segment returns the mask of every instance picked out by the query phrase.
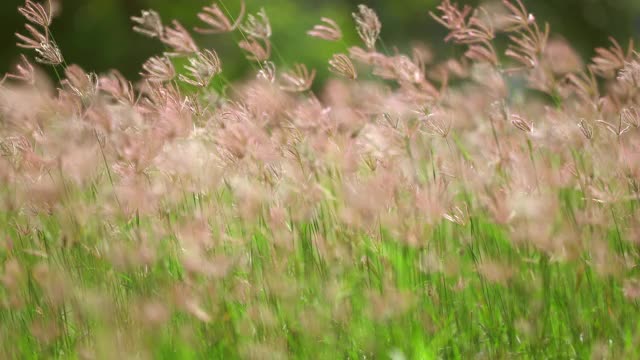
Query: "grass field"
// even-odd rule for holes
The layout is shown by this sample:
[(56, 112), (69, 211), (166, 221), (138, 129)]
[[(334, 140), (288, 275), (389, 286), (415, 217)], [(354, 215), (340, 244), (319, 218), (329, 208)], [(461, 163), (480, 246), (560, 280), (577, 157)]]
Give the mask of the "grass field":
[[(363, 45), (353, 44), (327, 63), (336, 76), (315, 91), (313, 69), (271, 62), (270, 26), (266, 11), (236, 19), (221, 2), (199, 13), (212, 33), (236, 32), (256, 72), (233, 84), (224, 78), (224, 55), (199, 48), (179, 22), (167, 25), (152, 11), (134, 19), (136, 31), (164, 42), (168, 54), (153, 58), (143, 66), (143, 80), (134, 86), (116, 72), (97, 76), (65, 61), (48, 27), (52, 20), (48, 9), (28, 0), (21, 10), (30, 26), (18, 45), (33, 50), (37, 61), (56, 70), (55, 84), (26, 58), (0, 85), (0, 359), (127, 359), (287, 359), (585, 358), (602, 359), (640, 358), (640, 196), (640, 56), (614, 42), (585, 64), (564, 40), (555, 37), (516, 0), (490, 10), (457, 7), (445, 0), (431, 15), (451, 32), (446, 39), (467, 52), (462, 58), (435, 60), (426, 45), (416, 45), (404, 55), (380, 46), (380, 25), (374, 11), (362, 5), (353, 16)], [(309, 34), (321, 41), (342, 41), (340, 26), (328, 20)]]

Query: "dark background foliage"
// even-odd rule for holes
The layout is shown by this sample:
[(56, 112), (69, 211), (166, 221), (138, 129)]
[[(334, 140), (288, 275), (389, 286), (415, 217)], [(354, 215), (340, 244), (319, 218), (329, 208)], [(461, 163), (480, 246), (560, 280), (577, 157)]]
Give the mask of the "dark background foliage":
[[(335, 51), (345, 51), (346, 45), (358, 44), (350, 14), (359, 3), (364, 3), (378, 11), (383, 24), (383, 44), (391, 51), (392, 46), (406, 47), (414, 40), (422, 40), (441, 50), (444, 56), (454, 54), (457, 50), (451, 46), (443, 47), (444, 29), (429, 17), (428, 11), (434, 9), (439, 0), (247, 0), (248, 11), (254, 13), (264, 6), (271, 19), (274, 32), (274, 62), (286, 65), (295, 62), (304, 62), (325, 72), (326, 61)], [(197, 23), (196, 14), (202, 6), (210, 4), (211, 0), (62, 0), (62, 12), (52, 26), (54, 35), (62, 50), (68, 63), (76, 63), (85, 68), (101, 72), (115, 67), (130, 77), (136, 77), (142, 63), (146, 58), (163, 50), (159, 43), (131, 31), (130, 16), (139, 14), (141, 9), (153, 8), (161, 14), (165, 23), (178, 19), (189, 29)], [(524, 0), (526, 5), (540, 20), (550, 22), (553, 34), (565, 36), (584, 57), (592, 56), (593, 47), (607, 45), (609, 36), (613, 36), (624, 45), (629, 38), (640, 36), (640, 0)], [(21, 51), (15, 47), (15, 31), (23, 31), (23, 20), (15, 10), (24, 0), (1, 0), (0, 5), (0, 72), (7, 71)], [(221, 55), (227, 77), (235, 78), (250, 66), (235, 44), (239, 35), (195, 36), (201, 47), (215, 48)], [(336, 19), (347, 34), (344, 44), (336, 44), (310, 38), (304, 33), (318, 22), (321, 15)], [(233, 13), (237, 13), (239, 0), (222, 0)], [(458, 0), (459, 3), (478, 4), (473, 0)]]

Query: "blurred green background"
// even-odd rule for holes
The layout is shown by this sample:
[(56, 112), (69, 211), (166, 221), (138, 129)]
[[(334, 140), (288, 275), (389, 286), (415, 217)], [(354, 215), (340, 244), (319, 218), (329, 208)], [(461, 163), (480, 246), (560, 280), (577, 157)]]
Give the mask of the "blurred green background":
[[(389, 50), (393, 47), (405, 48), (414, 40), (426, 41), (444, 56), (455, 54), (461, 50), (443, 44), (444, 29), (428, 16), (428, 11), (433, 10), (439, 1), (434, 0), (247, 0), (248, 11), (254, 13), (264, 6), (273, 25), (274, 61), (287, 66), (295, 62), (303, 62), (319, 69), (321, 78), (326, 72), (326, 61), (335, 51), (345, 51), (345, 44), (328, 42), (308, 37), (304, 34), (324, 15), (333, 18), (341, 25), (346, 34), (346, 44), (359, 44), (353, 28), (351, 14), (359, 3), (365, 3), (377, 11), (383, 23), (382, 39)], [(141, 9), (153, 8), (161, 14), (165, 23), (175, 18), (189, 29), (198, 23), (196, 14), (202, 6), (210, 4), (214, 0), (61, 0), (62, 14), (54, 20), (53, 31), (68, 63), (76, 63), (85, 68), (101, 72), (115, 67), (129, 77), (136, 78), (142, 64), (149, 56), (161, 52), (163, 48), (157, 41), (146, 38), (131, 31), (130, 16), (139, 14)], [(551, 23), (553, 34), (559, 34), (568, 39), (583, 56), (591, 56), (594, 47), (608, 44), (608, 36), (613, 36), (625, 45), (628, 37), (637, 37), (640, 33), (640, 0), (524, 0), (525, 4), (539, 19)], [(5, 73), (21, 51), (15, 47), (15, 31), (23, 31), (23, 20), (15, 10), (25, 0), (0, 0), (0, 72)], [(194, 36), (201, 46), (216, 49), (221, 56), (227, 77), (236, 78), (247, 71), (250, 65), (236, 45), (239, 35)], [(235, 15), (239, 6), (239, 0), (222, 0)], [(459, 3), (478, 4), (476, 0), (458, 0)]]

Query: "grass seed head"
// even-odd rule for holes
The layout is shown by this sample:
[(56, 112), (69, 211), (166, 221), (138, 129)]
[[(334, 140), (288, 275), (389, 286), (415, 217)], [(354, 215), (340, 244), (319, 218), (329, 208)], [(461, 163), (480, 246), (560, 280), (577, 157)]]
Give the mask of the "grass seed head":
[(250, 14), (247, 18), (244, 24), (240, 25), (240, 29), (247, 34), (247, 36), (263, 40), (267, 40), (271, 37), (272, 33), (271, 25), (268, 17), (264, 8), (262, 8), (256, 15)]
[(310, 89), (312, 85), (316, 75), (316, 69), (309, 71), (305, 64), (295, 64), (294, 70), (282, 74), (282, 83), (281, 88), (286, 91), (293, 92), (302, 92), (306, 91)]
[(15, 73), (7, 73), (4, 78), (0, 82), (0, 86), (7, 79), (15, 80), (24, 82), (30, 85), (34, 85), (36, 81), (36, 77), (35, 70), (33, 66), (29, 61), (25, 55), (21, 55), (20, 59), (20, 63), (17, 64), (15, 68)]
[(322, 39), (329, 41), (338, 41), (342, 39), (342, 32), (340, 28), (337, 23), (333, 20), (329, 18), (324, 17), (320, 19), (324, 24), (315, 25), (313, 29), (308, 31), (307, 34), (310, 36)]
[(355, 11), (352, 15), (356, 23), (356, 29), (360, 37), (366, 45), (367, 49), (371, 50), (375, 50), (375, 45), (380, 35), (382, 25), (375, 11), (365, 5), (359, 5), (357, 14)]
[(189, 33), (177, 20), (172, 20), (172, 26), (166, 27), (160, 39), (164, 44), (172, 48), (173, 52), (169, 53), (180, 55), (198, 53), (199, 48)]
[(210, 6), (203, 7), (202, 11), (197, 15), (200, 20), (209, 26), (205, 28), (195, 26), (194, 31), (204, 34), (214, 34), (231, 32), (237, 29), (242, 22), (245, 14), (246, 8), (244, 0), (241, 0), (241, 7), (239, 15), (238, 15), (233, 23), (218, 5), (214, 3)]
[(148, 37), (153, 38), (161, 38), (164, 34), (164, 27), (161, 19), (159, 14), (153, 10), (143, 10), (138, 18), (134, 16), (130, 18), (135, 23), (133, 30)]
[(152, 82), (166, 82), (170, 81), (174, 79), (176, 75), (176, 71), (173, 64), (169, 58), (165, 56), (161, 57), (155, 56), (148, 59), (143, 66), (144, 71), (140, 75)]
[(332, 58), (329, 62), (331, 71), (344, 77), (353, 80), (357, 80), (357, 72), (352, 62), (346, 55), (342, 54), (334, 54)]
[(35, 2), (31, 0), (26, 0), (24, 6), (18, 8), (18, 11), (29, 21), (44, 28), (48, 28), (52, 22), (52, 15), (51, 11), (52, 7), (50, 1), (46, 9), (43, 5)]
[(238, 46), (242, 49), (248, 52), (247, 59), (249, 60), (259, 62), (264, 62), (268, 61), (271, 56), (271, 44), (269, 39), (263, 39), (261, 43), (260, 40), (250, 36), (244, 40), (240, 41)]
[(179, 76), (180, 80), (192, 85), (202, 87), (207, 87), (215, 76), (222, 71), (220, 59), (215, 51), (206, 49), (198, 53), (193, 57), (189, 59), (189, 65), (184, 68), (190, 72), (190, 77), (183, 75)]

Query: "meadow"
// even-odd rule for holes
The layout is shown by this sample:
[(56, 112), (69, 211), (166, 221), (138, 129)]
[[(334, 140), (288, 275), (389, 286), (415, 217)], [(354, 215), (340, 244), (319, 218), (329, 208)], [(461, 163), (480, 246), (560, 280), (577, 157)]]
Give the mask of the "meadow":
[[(437, 8), (425, 10), (425, 21), (436, 21), (449, 31), (446, 40), (461, 56), (444, 58), (425, 43), (402, 44), (404, 52), (383, 41), (381, 24), (375, 10), (363, 5), (353, 10), (353, 23), (339, 24), (318, 14), (318, 24), (307, 33), (317, 41), (341, 43), (345, 50), (326, 60), (333, 77), (316, 85), (316, 70), (277, 55), (278, 44), (271, 42), (270, 9), (250, 9), (241, 2), (219, 1), (193, 12), (202, 25), (190, 30), (150, 9), (132, 19), (132, 32), (163, 44), (166, 50), (141, 65), (141, 80), (132, 83), (115, 70), (98, 75), (67, 60), (49, 28), (56, 17), (55, 3), (27, 0), (18, 12), (26, 21), (17, 43), (26, 55), (0, 83), (0, 358), (5, 359), (485, 359), (535, 358), (640, 359), (640, 57), (632, 44), (613, 39), (591, 59), (582, 59), (562, 37), (553, 35), (548, 25), (515, 0), (474, 8), (443, 0)], [(198, 46), (191, 33), (234, 37), (254, 70), (237, 82), (226, 79), (224, 54)], [(342, 28), (355, 27), (361, 42), (346, 43)]]

